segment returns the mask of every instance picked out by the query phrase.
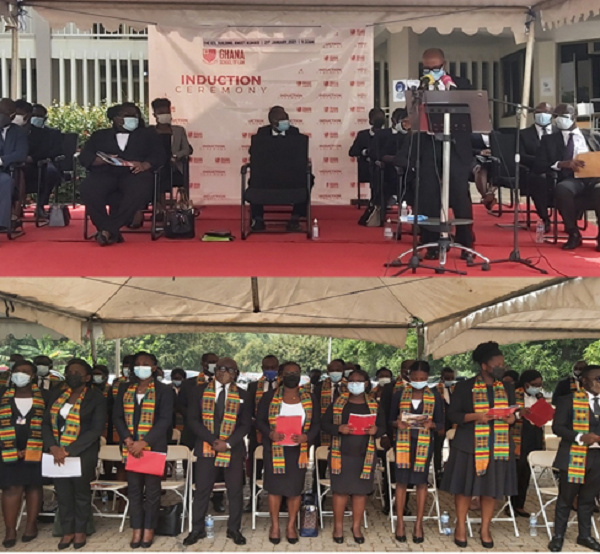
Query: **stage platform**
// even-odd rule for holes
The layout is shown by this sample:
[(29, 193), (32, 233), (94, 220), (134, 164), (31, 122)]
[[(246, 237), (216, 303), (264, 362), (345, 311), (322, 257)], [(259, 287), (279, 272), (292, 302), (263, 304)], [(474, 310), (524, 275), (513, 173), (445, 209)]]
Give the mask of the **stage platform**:
[[(197, 237), (191, 240), (170, 240), (163, 237), (153, 243), (148, 233), (127, 233), (123, 244), (101, 247), (95, 242), (83, 240), (83, 210), (79, 207), (72, 211), (73, 218), (68, 228), (35, 227), (33, 223), (25, 224), (26, 235), (10, 242), (5, 235), (0, 235), (1, 276), (313, 276), (338, 277), (363, 276), (391, 276), (398, 270), (384, 266), (410, 247), (412, 238), (407, 231), (399, 242), (384, 241), (382, 228), (366, 228), (356, 224), (361, 212), (352, 206), (313, 206), (313, 216), (319, 220), (320, 240), (308, 240), (304, 234), (254, 234), (244, 241), (240, 240), (240, 210), (238, 206), (206, 206), (197, 222)], [(535, 230), (533, 225), (530, 231), (519, 230), (520, 256), (530, 259), (551, 276), (600, 276), (600, 253), (595, 251), (596, 240), (589, 240), (574, 251), (563, 251), (559, 245), (535, 243)], [(497, 227), (498, 223), (512, 223), (512, 214), (505, 214), (501, 219), (489, 215), (481, 205), (475, 205), (476, 249), (491, 259), (508, 257), (512, 249), (512, 230)], [(447, 268), (466, 270), (469, 276), (539, 276), (537, 271), (518, 264), (510, 263), (494, 265), (486, 273), (479, 267), (468, 268), (457, 251), (450, 251)], [(232, 242), (205, 243), (199, 240), (205, 231), (228, 229), (238, 238)], [(598, 231), (593, 224), (583, 235), (595, 237)], [(416, 274), (426, 276), (436, 275), (431, 270), (419, 269)]]

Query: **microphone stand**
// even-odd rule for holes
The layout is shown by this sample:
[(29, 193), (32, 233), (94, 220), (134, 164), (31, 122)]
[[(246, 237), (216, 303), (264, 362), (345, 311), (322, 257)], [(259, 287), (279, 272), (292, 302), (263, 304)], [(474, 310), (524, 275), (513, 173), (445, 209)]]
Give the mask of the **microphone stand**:
[(513, 192), (515, 201), (513, 213), (513, 248), (508, 257), (490, 261), (489, 264), (512, 263), (520, 264), (535, 270), (543, 274), (547, 274), (547, 271), (539, 267), (529, 259), (522, 258), (520, 253), (518, 236), (519, 226), (519, 210), (520, 200), (519, 196), (520, 186), (520, 130), (519, 126), (521, 114), (523, 110), (534, 111), (534, 108), (520, 104), (508, 102), (501, 100), (490, 98), (491, 102), (516, 108), (516, 117), (515, 154), (514, 158), (515, 166), (515, 170), (514, 187)]

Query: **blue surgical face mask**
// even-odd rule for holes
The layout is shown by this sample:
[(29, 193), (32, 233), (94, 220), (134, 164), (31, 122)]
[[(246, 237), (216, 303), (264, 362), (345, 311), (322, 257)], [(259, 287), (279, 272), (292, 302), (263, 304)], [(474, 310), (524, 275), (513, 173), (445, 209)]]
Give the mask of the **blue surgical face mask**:
[(178, 388), (181, 387), (182, 383), (182, 381), (180, 380), (173, 380), (172, 383), (174, 386)]
[(428, 386), (428, 382), (426, 381), (414, 382), (416, 381), (410, 381), (410, 385), (415, 389), (417, 390), (421, 390), (427, 387)]
[(41, 117), (34, 116), (33, 118), (32, 116), (30, 121), (32, 126), (39, 128), (43, 128), (45, 123), (45, 118)]
[(329, 375), (330, 378), (333, 383), (337, 383), (340, 382), (343, 376), (343, 374), (340, 370), (339, 372), (330, 372)]
[(214, 375), (215, 373), (216, 365), (218, 364), (214, 363), (209, 363), (207, 366), (207, 373), (210, 375)]
[(440, 80), (446, 73), (444, 69), (440, 68), (438, 69), (424, 71), (424, 75), (425, 75), (429, 74), (436, 82)]
[(362, 382), (353, 381), (348, 383), (348, 390), (351, 394), (355, 395), (359, 395), (364, 393), (365, 391), (365, 384), (366, 383)]
[(284, 132), (289, 130), (290, 128), (290, 121), (288, 120), (280, 120), (277, 126), (277, 130), (280, 132)]
[(139, 124), (139, 118), (135, 117), (124, 117), (123, 120), (123, 128), (128, 131), (132, 132), (136, 130), (138, 128)]
[(144, 380), (150, 378), (152, 375), (152, 367), (150, 366), (137, 366), (135, 367), (134, 368), (134, 373), (140, 380)]
[(94, 375), (93, 374), (92, 379), (94, 384), (103, 384), (105, 381), (105, 379), (104, 375), (100, 374), (101, 375), (98, 374)]
[(128, 378), (130, 374), (130, 370), (128, 366), (127, 368), (126, 366), (122, 368), (122, 373), (125, 378)]
[(568, 130), (572, 127), (573, 123), (573, 119), (570, 116), (567, 115), (563, 116), (557, 116), (555, 122), (557, 127), (561, 130)]
[(37, 375), (41, 377), (44, 377), (48, 375), (50, 367), (46, 365), (37, 365)]
[(344, 371), (344, 375), (347, 379), (350, 375), (354, 370), (352, 369), (349, 369)]
[(387, 385), (387, 384), (391, 383), (391, 378), (387, 377), (382, 377), (378, 379), (378, 384), (381, 386)]
[(17, 388), (21, 388), (27, 386), (31, 382), (31, 378), (28, 374), (20, 372), (16, 372), (11, 375), (11, 381)]
[(264, 369), (263, 374), (268, 381), (273, 381), (277, 378), (278, 372), (277, 370), (265, 370)]
[(457, 382), (453, 380), (449, 381), (444, 381), (444, 386), (447, 388), (449, 388), (453, 386), (453, 385)]
[(552, 119), (552, 115), (548, 113), (538, 113), (534, 114), (534, 119), (536, 124), (542, 127), (545, 127), (551, 124)]
[(530, 395), (533, 396), (537, 396), (540, 392), (541, 394), (541, 387), (534, 387), (530, 386), (527, 390), (526, 392)]

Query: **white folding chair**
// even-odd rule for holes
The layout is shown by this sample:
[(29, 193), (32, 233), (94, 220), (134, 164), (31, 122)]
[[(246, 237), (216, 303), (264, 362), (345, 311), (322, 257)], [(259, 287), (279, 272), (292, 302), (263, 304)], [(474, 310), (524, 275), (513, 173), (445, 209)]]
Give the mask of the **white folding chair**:
[[(182, 462), (182, 465), (185, 469), (184, 480), (174, 478), (161, 481), (161, 489), (171, 491), (181, 498), (183, 506), (181, 525), (181, 532), (183, 532), (188, 509), (189, 509), (188, 500), (189, 496), (188, 491), (191, 481), (191, 452), (187, 446), (177, 445), (168, 445), (167, 450), (166, 463), (172, 463), (176, 469), (177, 462)], [(173, 470), (173, 477), (176, 473), (176, 470)], [(189, 532), (192, 530), (190, 525)]]
[[(546, 510), (552, 504), (557, 500), (559, 492), (558, 485), (555, 478), (553, 465), (556, 454), (555, 451), (531, 451), (528, 456), (528, 461), (531, 471), (534, 486), (540, 507), (536, 515), (542, 514), (549, 539), (552, 538), (551, 528), (555, 525), (553, 521), (549, 521)], [(550, 482), (549, 486), (541, 486), (541, 479), (546, 474)], [(600, 538), (596, 525), (595, 518), (592, 517), (592, 524), (596, 538)], [(574, 514), (569, 521), (569, 525), (576, 521), (576, 514)]]
[(252, 476), (251, 491), (252, 513), (252, 529), (256, 530), (256, 517), (268, 517), (270, 516), (269, 512), (259, 511), (257, 509), (259, 496), (264, 491), (264, 483), (262, 475), (258, 479), (257, 470), (257, 461), (262, 461), (264, 452), (262, 445), (258, 445), (254, 452), (254, 459)]
[(380, 500), (382, 507), (385, 507), (383, 487), (383, 482), (384, 466), (382, 465), (381, 458), (377, 455), (384, 450), (381, 446), (381, 439), (377, 437), (376, 441), (375, 474), (374, 474), (376, 490), (376, 497)]
[(561, 439), (555, 435), (546, 435), (545, 437), (546, 449), (548, 451), (557, 451), (559, 447)]
[[(423, 520), (435, 520), (438, 524), (439, 532), (442, 533), (439, 500), (437, 485), (433, 463), (430, 463), (429, 476), (427, 488), (428, 496), (431, 496), (432, 502), (427, 514), (424, 516)], [(388, 491), (390, 506), (390, 523), (392, 533), (395, 533), (397, 516), (395, 512), (395, 495), (396, 483), (392, 482), (391, 476), (395, 470), (396, 458), (395, 449), (391, 448), (387, 453), (386, 458), (388, 474)], [(416, 516), (403, 516), (404, 521), (416, 521)], [(409, 492), (415, 488), (408, 488)], [(435, 515), (432, 514), (435, 508)]]
[(181, 437), (181, 431), (178, 429), (174, 428), (172, 434), (172, 443), (173, 441), (176, 445), (180, 445)]
[[(491, 520), (492, 523), (509, 521), (513, 523), (515, 537), (519, 537), (519, 532), (514, 511), (509, 497), (505, 497), (504, 502)], [(472, 523), (481, 523), (481, 517), (472, 517), (467, 514), (466, 520), (469, 536), (473, 538), (472, 527)], [(510, 515), (502, 515), (507, 508), (508, 508)]]
[[(23, 516), (27, 516), (26, 507), (26, 503), (25, 499), (23, 499), (20, 510), (16, 526), (17, 530), (18, 529), (22, 520)], [(56, 496), (54, 485), (50, 484), (51, 485), (43, 485), (43, 491), (51, 492), (53, 496)], [(41, 512), (41, 510), (38, 515), (39, 516), (55, 517), (55, 512)]]
[[(323, 516), (333, 517), (333, 510), (329, 511), (323, 510), (323, 501), (325, 497), (331, 490), (331, 480), (320, 474), (320, 468), (319, 461), (328, 461), (330, 446), (318, 446), (315, 451), (316, 476), (317, 480), (317, 499), (319, 511), (320, 523), (321, 528), (323, 528)], [(368, 528), (368, 523), (365, 509), (364, 516), (364, 525), (365, 529)], [(351, 516), (352, 512), (347, 509), (344, 513), (345, 516)]]
[[(127, 487), (127, 482), (108, 479), (99, 479), (97, 474), (97, 479), (91, 482), (90, 486), (92, 491), (92, 506), (94, 511), (94, 515), (99, 517), (120, 518), (121, 520), (119, 531), (123, 531), (129, 507), (129, 500), (127, 496), (121, 492)], [(114, 513), (115, 501), (117, 496), (125, 501), (125, 508), (123, 514), (102, 512), (94, 503), (94, 499), (97, 492), (113, 492), (113, 511)], [(123, 462), (120, 445), (105, 445), (100, 448), (99, 455), (99, 463), (107, 461), (112, 462)]]
[[(189, 493), (188, 506), (189, 504), (189, 530), (192, 531), (193, 511), (193, 496), (196, 491), (196, 485), (194, 482), (193, 466), (190, 469), (190, 486), (188, 487)], [(226, 486), (224, 482), (215, 482), (212, 491), (215, 492), (223, 492), (226, 496)], [(225, 520), (229, 518), (229, 514), (215, 515), (212, 516), (214, 521)], [(197, 457), (192, 452), (190, 460), (191, 460), (190, 466), (197, 462)]]

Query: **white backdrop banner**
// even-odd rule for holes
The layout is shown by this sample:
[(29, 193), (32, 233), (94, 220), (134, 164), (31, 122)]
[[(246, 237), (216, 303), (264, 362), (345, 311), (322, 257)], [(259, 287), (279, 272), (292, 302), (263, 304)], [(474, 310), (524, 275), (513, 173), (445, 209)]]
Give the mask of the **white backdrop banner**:
[(373, 104), (373, 41), (371, 28), (304, 28), (202, 29), (195, 30), (149, 27), (149, 73), (151, 98), (168, 97), (173, 105), (173, 123), (185, 126), (194, 151), (190, 167), (191, 198), (202, 204), (227, 204), (240, 203), (240, 166), (247, 162), (250, 139), (259, 126), (268, 124), (267, 113), (272, 105), (282, 105), (287, 111), (293, 124), (310, 137), (310, 155), (316, 180), (312, 202), (323, 204), (346, 204), (356, 196), (356, 162), (348, 156), (348, 150), (358, 130), (368, 127), (368, 112)]

